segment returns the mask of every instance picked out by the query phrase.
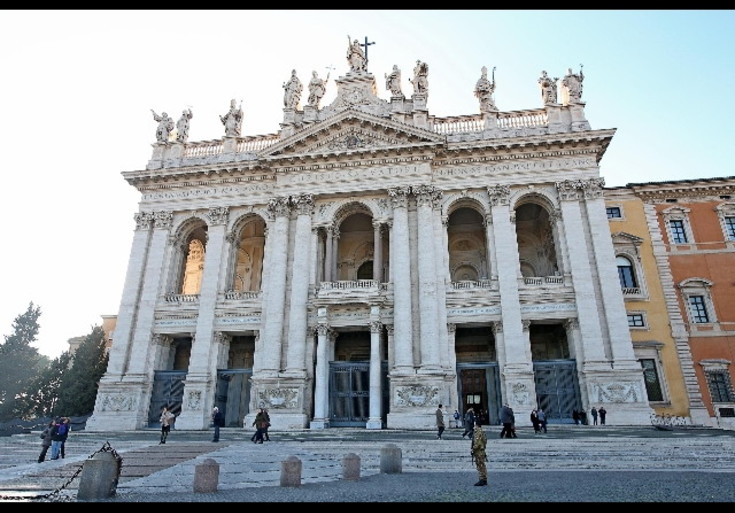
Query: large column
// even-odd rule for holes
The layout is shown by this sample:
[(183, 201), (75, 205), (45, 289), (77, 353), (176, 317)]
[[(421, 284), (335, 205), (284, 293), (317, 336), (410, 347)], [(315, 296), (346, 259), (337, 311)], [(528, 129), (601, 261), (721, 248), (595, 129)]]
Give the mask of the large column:
[(503, 355), (505, 362), (502, 368), (504, 399), (516, 411), (527, 411), (534, 406), (535, 388), (528, 331), (524, 327), (521, 313), (518, 283), (520, 275), (520, 266), (516, 231), (513, 221), (515, 217), (510, 208), (510, 187), (503, 185), (487, 188), (491, 207), (493, 244), (496, 255), (496, 261), (504, 263), (498, 266), (498, 284), (502, 319), (501, 324), (496, 324), (496, 329), (502, 329), (503, 336), (497, 338), (499, 355)]
[(391, 277), (393, 282), (394, 296), (394, 349), (395, 365), (392, 370), (395, 374), (413, 374), (413, 333), (411, 316), (412, 312), (410, 258), (407, 205), (410, 187), (389, 189), (389, 194), (393, 204), (393, 220), (391, 246)]
[(417, 202), (418, 242), (418, 262), (419, 302), (421, 365), (419, 372), (428, 373), (434, 373), (440, 370), (439, 349), (437, 289), (437, 268), (435, 260), (434, 205), (441, 197), (441, 192), (428, 185), (419, 185), (413, 189)]
[(118, 381), (126, 370), (129, 352), (131, 348), (134, 323), (138, 307), (138, 303), (145, 276), (144, 272), (148, 258), (154, 214), (150, 212), (144, 213), (140, 212), (134, 215), (136, 225), (119, 311), (114, 332), (113, 343), (110, 349), (107, 370), (100, 382), (101, 387), (103, 383)]
[(507, 185), (488, 188), (491, 203), (493, 248), (496, 253), (496, 260), (504, 263), (497, 268), (504, 338), (506, 366), (525, 371), (529, 370), (531, 363), (527, 356), (528, 337), (524, 334), (521, 320), (520, 299), (518, 285), (518, 279), (520, 275), (517, 236), (514, 225), (511, 221), (511, 211), (509, 205), (510, 190)]
[[(318, 334), (314, 392), (314, 417), (310, 424), (310, 429), (322, 429), (327, 428), (329, 423), (328, 397), (329, 369), (328, 365), (329, 359), (329, 353), (328, 348), (334, 333), (327, 324), (317, 324), (317, 334)], [(327, 309), (319, 309), (325, 313)]]
[(326, 233), (325, 251), (324, 266), (324, 282), (333, 282), (332, 270), (332, 266), (333, 252), (332, 248), (333, 244), (333, 231), (332, 227), (328, 227), (325, 229)]
[(301, 377), (305, 376), (305, 342), (307, 327), (307, 313), (308, 289), (310, 276), (311, 228), (311, 215), (314, 203), (313, 197), (307, 193), (292, 199), (294, 207), (297, 211), (296, 230), (293, 249), (293, 258), (291, 278), (291, 291), (289, 317), (288, 343), (286, 372)]
[(382, 243), (381, 230), (382, 226), (379, 221), (373, 221), (374, 233), (374, 246), (373, 269), (373, 280), (379, 284), (383, 281), (382, 272)]
[[(229, 212), (227, 207), (214, 207), (209, 210), (208, 217), (210, 221), (207, 233), (207, 242), (204, 266), (199, 297), (199, 306), (195, 342), (192, 346), (189, 368), (187, 375), (187, 384), (192, 380), (211, 381), (210, 368), (210, 360), (217, 355), (212, 350), (212, 344), (214, 332), (215, 309), (220, 288), (219, 283), (225, 249), (225, 238)], [(207, 416), (210, 410), (206, 409)]]
[(268, 209), (275, 218), (273, 229), (266, 244), (266, 250), (269, 254), (268, 261), (270, 265), (265, 299), (267, 314), (262, 322), (263, 328), (261, 347), (263, 351), (262, 366), (259, 373), (262, 377), (275, 376), (280, 371), (286, 288), (288, 235), (290, 206), (288, 198), (281, 197), (270, 200)]
[(593, 285), (594, 281), (589, 255), (590, 249), (587, 244), (588, 238), (585, 232), (583, 217), (580, 206), (581, 192), (579, 182), (567, 180), (556, 184), (560, 199), (560, 204), (569, 250), (570, 270), (574, 290), (580, 328), (583, 338), (580, 348), (583, 354), (577, 356), (583, 358), (584, 368), (588, 370), (595, 368), (610, 368), (605, 356), (598, 303)]
[(127, 372), (123, 378), (124, 381), (130, 381), (147, 380), (148, 370), (146, 366), (153, 333), (155, 307), (161, 294), (162, 271), (168, 240), (173, 218), (172, 212), (157, 212), (155, 216), (153, 233), (145, 273), (143, 286), (137, 308), (137, 316), (129, 359)]
[[(370, 326), (371, 336), (370, 361), (369, 382), (369, 418), (366, 427), (368, 429), (382, 429), (382, 367), (381, 363), (382, 323), (378, 320), (371, 320)], [(371, 307), (371, 318), (379, 317), (380, 313), (380, 307)]]
[(335, 282), (340, 280), (339, 263), (339, 243), (340, 233), (339, 228), (335, 226), (332, 229), (332, 265), (330, 270), (332, 279), (331, 281)]
[(188, 370), (185, 382), (185, 392), (181, 415), (177, 419), (178, 426), (182, 429), (202, 429), (209, 425), (211, 409), (214, 405), (216, 381), (216, 366), (222, 338), (215, 340), (214, 333), (215, 312), (220, 286), (220, 279), (225, 251), (226, 230), (229, 214), (228, 207), (212, 207), (207, 214), (209, 221), (205, 259), (199, 295), (199, 305), (196, 332), (193, 338)]
[(601, 313), (605, 317), (614, 369), (626, 368), (639, 370), (641, 366), (634, 354), (630, 332), (627, 322), (627, 314), (618, 276), (614, 250), (603, 195), (604, 180), (600, 178), (595, 178), (582, 183), (584, 192), (586, 208), (586, 216), (595, 256), (594, 261), (596, 271), (599, 281), (602, 302), (604, 307)]

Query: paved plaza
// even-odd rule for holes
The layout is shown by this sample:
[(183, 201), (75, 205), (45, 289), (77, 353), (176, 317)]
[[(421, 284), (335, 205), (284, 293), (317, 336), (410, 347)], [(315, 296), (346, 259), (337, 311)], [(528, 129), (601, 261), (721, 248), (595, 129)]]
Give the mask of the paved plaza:
[[(551, 426), (547, 434), (534, 434), (531, 428), (520, 428), (518, 439), (499, 439), (500, 426), (484, 426), (488, 436), (488, 487), (473, 487), (478, 477), (470, 458), (469, 440), (461, 437), (462, 429), (448, 429), (441, 441), (436, 439), (435, 431), (338, 429), (273, 432), (269, 443), (255, 444), (250, 441), (253, 432), (234, 428), (223, 429), (219, 444), (211, 441), (211, 431), (172, 431), (167, 444), (160, 445), (158, 430), (105, 433), (73, 432), (68, 440), (66, 459), (36, 463), (41, 444), (37, 432), (0, 438), (0, 500), (6, 502), (75, 501), (84, 462), (100, 450), (112, 450), (123, 459), (116, 493), (103, 502), (552, 502), (735, 502), (735, 432), (708, 428), (686, 428), (664, 431), (649, 427), (585, 426)], [(220, 465), (217, 492), (195, 494), (193, 487), (196, 466), (210, 458)], [(301, 486), (280, 486), (283, 461), (294, 456), (301, 461)], [(390, 444), (401, 450), (401, 472), (381, 473), (381, 450)], [(344, 460), (346, 456), (359, 457), (359, 480), (343, 480)]]

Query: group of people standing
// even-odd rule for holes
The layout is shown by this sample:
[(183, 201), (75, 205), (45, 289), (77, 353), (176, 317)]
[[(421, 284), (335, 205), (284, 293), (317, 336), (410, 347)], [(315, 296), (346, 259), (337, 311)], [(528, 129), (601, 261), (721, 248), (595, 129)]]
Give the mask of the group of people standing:
[(49, 449), (51, 449), (50, 460), (56, 460), (60, 457), (65, 459), (65, 443), (71, 430), (70, 417), (59, 417), (50, 421), (39, 436), (42, 440), (42, 450), (38, 458), (38, 463), (44, 462)]

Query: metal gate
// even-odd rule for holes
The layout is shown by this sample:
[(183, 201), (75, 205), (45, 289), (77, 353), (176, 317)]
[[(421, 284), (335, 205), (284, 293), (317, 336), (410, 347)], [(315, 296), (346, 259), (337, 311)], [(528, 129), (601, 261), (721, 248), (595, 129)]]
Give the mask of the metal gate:
[(183, 400), (184, 388), (183, 382), (186, 377), (186, 371), (155, 371), (150, 405), (148, 413), (148, 427), (160, 427), (160, 418), (162, 407), (167, 406), (177, 417), (181, 412), (181, 408)]
[[(370, 363), (365, 361), (357, 362), (339, 362), (329, 362), (329, 422), (331, 427), (364, 427), (369, 419), (370, 382)], [(381, 362), (382, 421), (385, 425), (389, 404), (389, 385), (387, 375), (387, 361)]]
[(575, 360), (551, 360), (533, 363), (538, 406), (544, 410), (550, 423), (573, 423), (572, 410), (581, 408), (581, 396), (577, 377)]
[(499, 417), (499, 412), (502, 402), (499, 373), (499, 368), (497, 362), (485, 362), (481, 363), (463, 363), (457, 364), (459, 408), (462, 414), (471, 406), (476, 414), (482, 410), (487, 411), (488, 421), (490, 425), (500, 424)]
[(225, 421), (225, 427), (243, 427), (244, 418), (249, 412), (250, 390), (250, 378), (252, 375), (252, 369), (226, 369), (228, 370), (217, 370), (217, 386), (215, 396), (215, 404), (223, 414)]

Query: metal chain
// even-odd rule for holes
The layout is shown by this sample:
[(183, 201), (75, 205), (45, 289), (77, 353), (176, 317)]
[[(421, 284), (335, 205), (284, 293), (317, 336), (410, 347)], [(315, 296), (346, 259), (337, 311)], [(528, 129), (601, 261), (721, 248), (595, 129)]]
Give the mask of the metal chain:
[[(51, 492), (34, 496), (4, 495), (0, 495), (0, 501), (39, 501), (62, 502), (72, 500), (67, 496), (62, 496), (61, 492), (65, 490), (82, 471), (84, 465), (82, 463), (65, 483)], [(117, 463), (117, 475), (112, 490), (116, 489), (121, 471), (123, 459), (107, 441), (98, 451), (96, 451), (87, 458), (90, 459), (99, 453), (108, 452), (112, 454), (115, 458)]]

